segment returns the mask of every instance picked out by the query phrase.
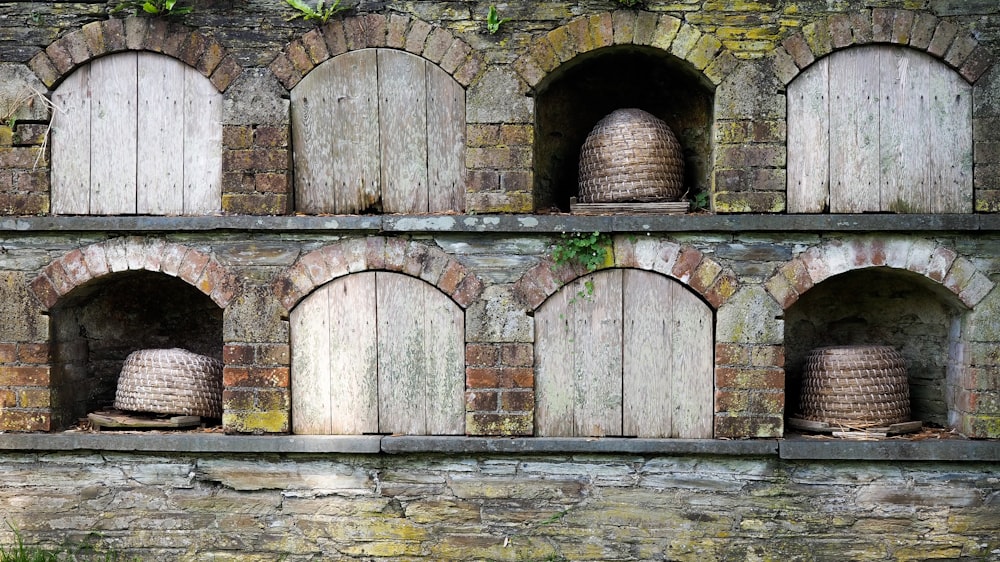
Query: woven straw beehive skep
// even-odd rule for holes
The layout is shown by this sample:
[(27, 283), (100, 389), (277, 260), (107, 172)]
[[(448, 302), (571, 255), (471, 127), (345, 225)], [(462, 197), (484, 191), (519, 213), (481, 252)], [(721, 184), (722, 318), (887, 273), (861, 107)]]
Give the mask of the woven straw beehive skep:
[(579, 170), (579, 200), (584, 203), (676, 201), (683, 196), (684, 163), (681, 145), (668, 125), (658, 118), (639, 108), (618, 109), (600, 120), (588, 136), (581, 148)]
[(853, 427), (874, 427), (910, 421), (910, 404), (906, 365), (901, 355), (891, 346), (841, 346), (817, 348), (810, 353), (803, 372), (801, 403), (801, 416), (806, 419)]
[(222, 362), (178, 348), (167, 349), (149, 349), (132, 352), (125, 361), (119, 378), (114, 407), (123, 410), (164, 414), (193, 415), (214, 418), (222, 418)]

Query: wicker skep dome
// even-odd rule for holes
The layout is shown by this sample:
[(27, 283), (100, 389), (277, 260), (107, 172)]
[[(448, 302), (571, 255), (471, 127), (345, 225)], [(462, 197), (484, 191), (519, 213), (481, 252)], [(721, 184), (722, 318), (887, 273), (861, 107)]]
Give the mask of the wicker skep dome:
[(581, 149), (579, 168), (579, 200), (583, 203), (678, 201), (683, 195), (684, 162), (681, 146), (673, 132), (665, 122), (639, 108), (618, 109), (601, 119), (587, 137)]
[(222, 418), (222, 362), (178, 348), (167, 349), (150, 349), (135, 351), (126, 358), (119, 378), (114, 405), (117, 409), (140, 412), (200, 416), (212, 418)]
[(910, 421), (910, 404), (906, 365), (901, 355), (891, 346), (868, 345), (826, 347), (814, 349), (807, 359), (803, 375), (801, 399), (801, 414), (803, 418), (838, 425), (860, 428), (881, 426)]

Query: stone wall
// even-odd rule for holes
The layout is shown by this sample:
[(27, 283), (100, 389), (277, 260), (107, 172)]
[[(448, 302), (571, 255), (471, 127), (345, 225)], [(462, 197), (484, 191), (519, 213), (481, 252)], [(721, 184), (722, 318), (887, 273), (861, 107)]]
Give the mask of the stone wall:
[[(400, 560), (678, 560), (1000, 560), (1000, 523), (995, 516), (1000, 493), (994, 463), (956, 463), (784, 460), (773, 454), (614, 454), (597, 452), (400, 454), (150, 453), (63, 450), (47, 452), (2, 452), (0, 459), (5, 484), (0, 488), (5, 520), (19, 529), (29, 544), (61, 546), (86, 544), (141, 557), (143, 561)], [(4, 526), (0, 542), (11, 542), (11, 532)]]

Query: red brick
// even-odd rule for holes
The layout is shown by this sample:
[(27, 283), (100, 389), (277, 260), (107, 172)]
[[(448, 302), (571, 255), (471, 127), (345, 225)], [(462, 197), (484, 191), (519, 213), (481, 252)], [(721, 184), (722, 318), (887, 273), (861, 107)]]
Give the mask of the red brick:
[(290, 132), (288, 127), (280, 126), (262, 126), (256, 127), (253, 131), (253, 143), (256, 147), (267, 148), (286, 148), (289, 144), (289, 136)]
[(0, 343), (0, 364), (5, 363), (14, 363), (17, 359), (17, 344), (13, 343)]
[(442, 291), (448, 294), (452, 294), (461, 282), (467, 275), (466, 269), (458, 262), (454, 260), (450, 260), (441, 275), (436, 286)]
[(402, 49), (405, 45), (407, 29), (411, 20), (406, 16), (394, 13), (390, 15), (387, 22), (386, 41), (386, 46), (398, 49)]
[(209, 261), (210, 257), (206, 254), (194, 250), (190, 250), (185, 254), (184, 259), (177, 271), (177, 276), (191, 284), (196, 285)]
[(530, 389), (534, 387), (534, 372), (533, 368), (527, 367), (502, 367), (499, 371), (499, 386), (503, 388), (526, 388)]
[(191, 67), (195, 67), (202, 58), (206, 48), (207, 42), (205, 36), (197, 32), (191, 32), (186, 35), (181, 43), (177, 57)]
[(425, 44), (423, 52), (423, 57), (435, 63), (439, 63), (455, 39), (453, 35), (448, 30), (438, 27), (432, 31)]
[(235, 367), (225, 366), (223, 374), (223, 383), (226, 388), (233, 387), (283, 388), (287, 388), (289, 384), (289, 369), (284, 367), (269, 367), (265, 368), (245, 367)]
[(321, 31), (317, 28), (305, 33), (302, 37), (301, 41), (303, 46), (311, 61), (317, 65), (329, 59), (330, 55), (324, 38)]
[(31, 282), (31, 290), (42, 305), (44, 309), (48, 309), (55, 305), (58, 301), (60, 296), (53, 283), (45, 274), (41, 274)]
[(225, 92), (232, 83), (242, 73), (242, 69), (231, 55), (225, 57), (211, 74), (210, 79), (211, 83), (215, 86), (218, 91)]
[(443, 56), (440, 65), (443, 70), (451, 75), (460, 65), (464, 63), (472, 52), (472, 48), (465, 42), (460, 39), (456, 38)]
[(504, 391), (501, 396), (501, 410), (509, 412), (514, 411), (533, 411), (534, 408), (535, 396), (533, 391)]
[(385, 238), (378, 236), (373, 236), (366, 239), (365, 261), (369, 270), (383, 269), (385, 264)]
[(290, 393), (285, 389), (257, 389), (255, 392), (255, 409), (262, 411), (277, 411), (288, 410), (290, 406)]
[(321, 29), (322, 34), (326, 43), (328, 53), (332, 57), (347, 52), (346, 36), (343, 24), (341, 20), (334, 20), (324, 25)]
[(255, 355), (254, 346), (249, 344), (226, 344), (223, 348), (223, 360), (226, 365), (238, 366), (251, 365), (255, 362)]
[(255, 409), (255, 391), (244, 389), (225, 389), (222, 394), (223, 408), (227, 411), (245, 411)]
[(872, 37), (874, 42), (889, 42), (891, 38), (893, 27), (893, 22), (895, 15), (895, 10), (877, 8), (872, 10)]
[(703, 254), (698, 250), (691, 248), (682, 249), (672, 270), (672, 275), (679, 280), (686, 282), (693, 274), (703, 258)]
[(466, 393), (466, 411), (490, 411), (494, 412), (498, 410), (498, 394), (493, 391), (470, 391)]
[(51, 424), (51, 414), (47, 411), (26, 411), (2, 410), (0, 413), (0, 431), (24, 431), (28, 432), (49, 431)]
[(203, 76), (210, 77), (214, 71), (226, 56), (225, 48), (213, 37), (207, 37), (202, 56), (195, 65), (196, 68)]
[(414, 20), (411, 25), (405, 41), (405, 50), (415, 54), (422, 54), (426, 40), (432, 29), (431, 25), (421, 20)]
[(387, 23), (386, 15), (371, 13), (363, 16), (366, 41), (367, 47), (386, 47)]
[(288, 344), (259, 344), (255, 346), (256, 348), (256, 364), (263, 366), (286, 366), (290, 365), (290, 348)]
[(715, 416), (715, 438), (730, 438), (734, 439), (749, 438), (782, 437), (783, 416)]
[(498, 361), (499, 355), (497, 346), (492, 344), (472, 343), (468, 343), (466, 347), (465, 359), (468, 366), (473, 366), (478, 367), (482, 366), (489, 367), (496, 366)]
[(943, 57), (951, 45), (959, 30), (957, 25), (948, 21), (941, 20), (938, 25), (927, 48), (927, 52), (932, 55), (939, 57)]
[(47, 388), (42, 389), (21, 389), (17, 391), (17, 402), (20, 408), (43, 409), (48, 409), (51, 405), (51, 391)]
[(500, 369), (494, 368), (466, 367), (466, 386), (469, 389), (498, 388), (500, 379)]
[(474, 300), (480, 296), (484, 288), (483, 284), (475, 275), (467, 275), (459, 284), (455, 291), (451, 295), (454, 300), (463, 308), (467, 308)]
[(466, 431), (471, 435), (502, 435), (506, 436), (525, 435), (531, 435), (533, 430), (532, 415), (519, 414), (485, 413), (474, 413), (468, 415), (466, 419)]
[(403, 265), (402, 272), (415, 277), (419, 277), (427, 260), (428, 247), (419, 243), (411, 242), (407, 248)]
[(715, 392), (715, 408), (717, 412), (730, 412), (744, 414), (781, 414), (784, 409), (784, 392), (729, 391), (720, 390)]
[(348, 51), (363, 49), (367, 47), (367, 36), (364, 16), (348, 17), (343, 20), (343, 27), (345, 35), (347, 48)]
[(285, 50), (285, 54), (297, 72), (301, 73), (303, 76), (309, 73), (315, 66), (315, 64), (308, 54), (301, 41), (295, 40), (290, 43)]
[(505, 344), (501, 346), (501, 362), (503, 366), (518, 367), (529, 367), (533, 366), (533, 345), (525, 343), (513, 343), (509, 344)]
[(0, 366), (0, 386), (47, 386), (50, 381), (50, 372), (49, 367), (41, 366)]
[(715, 371), (716, 388), (768, 390), (780, 390), (784, 388), (785, 382), (785, 374), (783, 369), (779, 368), (768, 369), (764, 368), (728, 367), (717, 367)]
[(29, 61), (28, 66), (42, 82), (47, 87), (51, 88), (59, 78), (61, 73), (56, 68), (46, 51), (42, 51), (38, 53)]
[(224, 125), (222, 143), (225, 148), (230, 150), (237, 149), (247, 149), (251, 147), (253, 143), (254, 128), (246, 125)]
[[(13, 408), (17, 406), (17, 395), (15, 391), (6, 389), (0, 389), (0, 411), (9, 408)], [(496, 410), (495, 406), (492, 410)]]
[[(17, 359), (20, 363), (34, 365), (46, 365), (49, 361), (49, 345), (46, 343), (22, 343), (18, 345)], [(3, 361), (2, 356), (0, 356), (0, 361)]]
[[(747, 363), (749, 354), (746, 346), (740, 344), (730, 343), (716, 343), (715, 348), (715, 365), (741, 365)], [(719, 369), (717, 368), (716, 373), (718, 378)], [(718, 383), (717, 386), (725, 386)]]
[(792, 58), (797, 66), (801, 69), (807, 67), (815, 61), (815, 56), (810, 49), (801, 33), (796, 33), (785, 40), (782, 45)]

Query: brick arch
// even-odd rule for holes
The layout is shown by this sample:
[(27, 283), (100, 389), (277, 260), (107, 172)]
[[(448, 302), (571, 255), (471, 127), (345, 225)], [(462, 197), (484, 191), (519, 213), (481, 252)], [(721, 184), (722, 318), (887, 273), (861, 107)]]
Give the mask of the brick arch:
[[(598, 269), (615, 268), (632, 268), (657, 272), (676, 280), (702, 297), (716, 310), (723, 304), (739, 289), (739, 282), (734, 274), (696, 248), (657, 238), (618, 235), (613, 240), (613, 261)], [(514, 285), (515, 295), (531, 310), (535, 310), (549, 297), (557, 292), (560, 288), (578, 278), (591, 273), (584, 268), (575, 264), (557, 265), (547, 258), (526, 272)]]
[(935, 241), (915, 238), (860, 237), (844, 240), (834, 240), (810, 248), (779, 269), (765, 284), (768, 293), (785, 309), (795, 303), (800, 296), (817, 284), (831, 277), (851, 271), (873, 267), (885, 267), (909, 271), (922, 276), (955, 295), (962, 304), (971, 309), (993, 289), (995, 284), (967, 258), (959, 256), (956, 251)]
[(285, 48), (270, 64), (269, 68), (288, 91), (292, 90), (302, 78), (320, 64), (333, 57), (351, 51), (369, 48), (388, 48), (402, 50), (421, 57), (437, 65), (464, 87), (473, 83), (485, 67), (483, 57), (465, 41), (446, 29), (402, 14), (364, 14), (331, 21), (320, 27), (311, 30), (290, 42)]
[(43, 311), (49, 310), (74, 289), (95, 279), (118, 272), (143, 270), (162, 273), (180, 278), (211, 298), (221, 308), (226, 308), (235, 295), (239, 283), (236, 277), (217, 261), (212, 255), (181, 244), (170, 243), (158, 238), (125, 237), (112, 239), (73, 250), (50, 263), (31, 283), (31, 290), (42, 305)]
[(786, 85), (816, 60), (835, 51), (856, 45), (877, 44), (896, 44), (924, 52), (953, 68), (970, 84), (974, 84), (993, 64), (995, 57), (992, 51), (978, 42), (969, 30), (963, 29), (956, 24), (928, 13), (899, 9), (871, 9), (849, 14), (835, 14), (804, 26), (802, 30), (785, 39), (773, 54), (776, 72)]
[(278, 276), (272, 286), (287, 314), (302, 300), (318, 288), (332, 280), (356, 272), (372, 270), (399, 272), (422, 280), (434, 286), (448, 296), (464, 310), (482, 293), (484, 286), (482, 281), (462, 264), (439, 249), (419, 242), (402, 239), (375, 236), (336, 242), (300, 256), (292, 266)]
[(50, 90), (77, 68), (101, 56), (124, 51), (149, 51), (161, 53), (176, 59), (194, 68), (207, 78), (220, 93), (224, 93), (240, 74), (242, 70), (236, 60), (217, 39), (197, 29), (190, 29), (167, 21), (162, 18), (150, 18), (133, 16), (125, 19), (112, 19), (90, 23), (57, 39), (36, 55), (29, 62), (29, 67)]
[(706, 33), (674, 16), (634, 10), (619, 10), (577, 18), (534, 39), (528, 46), (525, 53), (514, 62), (514, 69), (530, 87), (535, 88), (557, 68), (581, 54), (607, 47), (629, 45), (646, 46), (660, 49), (690, 63), (714, 85), (719, 85), (737, 66), (739, 62), (731, 52), (723, 48), (722, 43), (716, 36)]

